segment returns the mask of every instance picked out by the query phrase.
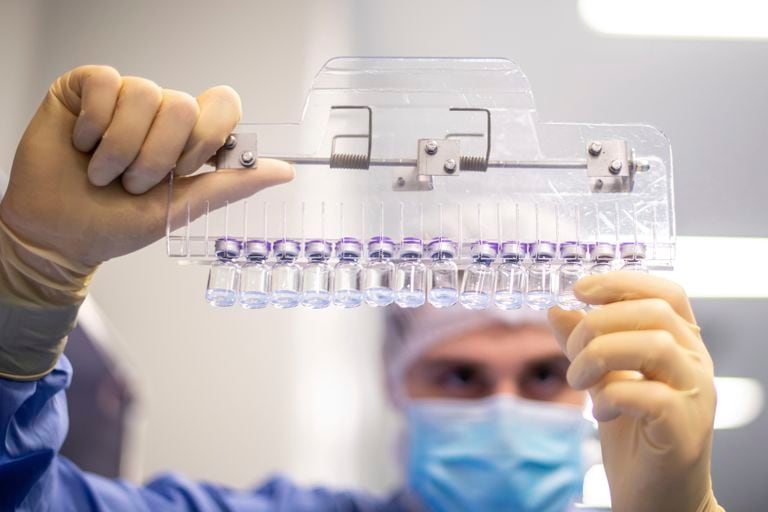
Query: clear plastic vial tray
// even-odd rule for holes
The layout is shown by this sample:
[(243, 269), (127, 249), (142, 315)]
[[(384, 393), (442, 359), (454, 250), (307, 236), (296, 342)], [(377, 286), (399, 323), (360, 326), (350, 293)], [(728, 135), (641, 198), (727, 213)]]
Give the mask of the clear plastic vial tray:
[[(620, 244), (633, 243), (643, 247), (647, 268), (672, 269), (674, 257), (674, 215), (670, 143), (658, 129), (645, 125), (580, 124), (540, 122), (528, 81), (516, 63), (504, 59), (340, 58), (329, 61), (316, 76), (299, 123), (273, 125), (241, 124), (218, 153), (215, 167), (200, 172), (258, 172), (258, 158), (279, 158), (295, 163), (296, 180), (234, 204), (187, 203), (185, 213), (169, 208), (167, 254), (183, 263), (211, 263), (220, 259), (215, 244), (222, 239), (267, 241), (294, 240), (300, 247), (294, 263), (307, 264), (306, 241), (319, 240), (331, 242), (330, 264), (338, 260), (336, 242), (348, 237), (361, 241), (363, 249), (359, 261), (364, 267), (371, 258), (366, 248), (372, 237), (389, 237), (396, 245), (392, 263), (400, 262), (399, 248), (407, 238), (422, 240), (424, 263), (433, 259), (426, 248), (432, 239), (448, 239), (457, 246), (453, 259), (461, 270), (476, 261), (471, 246), (479, 240), (498, 244), (515, 240), (529, 248), (536, 242), (551, 242), (556, 250), (550, 262), (555, 267), (564, 261), (559, 247), (566, 241), (586, 244), (585, 262), (590, 261), (590, 244), (614, 244), (618, 261)], [(232, 261), (245, 263), (248, 254), (242, 250)], [(530, 252), (522, 256), (527, 265), (536, 258)], [(503, 258), (498, 252), (490, 266), (498, 265)], [(173, 197), (173, 179), (168, 194)], [(276, 260), (271, 252), (266, 261)]]

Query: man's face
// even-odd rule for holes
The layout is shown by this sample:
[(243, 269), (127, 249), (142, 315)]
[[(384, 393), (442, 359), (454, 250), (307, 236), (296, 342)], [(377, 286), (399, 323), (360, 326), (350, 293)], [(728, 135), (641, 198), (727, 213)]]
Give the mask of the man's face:
[(505, 393), (528, 399), (582, 405), (585, 398), (584, 392), (574, 390), (569, 387), (566, 380), (568, 361), (559, 348), (554, 338), (545, 326), (536, 325), (513, 327), (502, 324), (491, 324), (486, 327), (449, 338), (432, 346), (413, 363), (406, 374), (406, 388), (410, 398), (419, 399), (429, 398), (474, 399)]

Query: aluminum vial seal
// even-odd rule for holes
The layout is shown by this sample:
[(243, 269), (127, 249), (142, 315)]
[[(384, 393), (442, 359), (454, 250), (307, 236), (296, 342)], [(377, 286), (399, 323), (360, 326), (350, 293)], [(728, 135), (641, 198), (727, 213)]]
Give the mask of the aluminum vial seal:
[(450, 259), (454, 258), (456, 254), (457, 246), (453, 240), (443, 237), (435, 237), (427, 244), (427, 251), (431, 258), (436, 259)]
[(530, 254), (532, 259), (538, 261), (545, 261), (553, 259), (556, 253), (556, 244), (548, 241), (538, 241), (530, 244)]
[(504, 242), (501, 244), (500, 253), (502, 259), (515, 261), (524, 259), (528, 249), (528, 244), (516, 241), (509, 240)]
[(567, 241), (560, 244), (560, 255), (563, 260), (570, 261), (583, 260), (586, 255), (586, 245), (582, 243), (574, 241)]
[(395, 252), (395, 243), (390, 237), (384, 236), (373, 236), (368, 243), (368, 252), (369, 258), (392, 258)]
[(407, 259), (415, 259), (423, 257), (423, 242), (421, 239), (414, 237), (407, 237), (402, 240), (400, 247), (400, 257)]
[(592, 261), (597, 261), (606, 262), (611, 261), (615, 258), (616, 248), (615, 244), (607, 242), (598, 242), (589, 246), (590, 257)]
[(620, 255), (623, 260), (630, 260), (632, 261), (645, 259), (646, 255), (646, 245), (642, 243), (630, 242), (627, 242), (620, 244), (619, 248), (620, 252)]
[(304, 246), (305, 255), (310, 260), (326, 260), (330, 258), (332, 251), (332, 244), (326, 240), (314, 239), (306, 242)]
[(217, 258), (221, 260), (232, 260), (236, 258), (240, 255), (242, 249), (242, 245), (241, 241), (233, 238), (224, 237), (216, 239), (214, 246), (214, 252)]
[(295, 259), (298, 255), (300, 251), (300, 244), (298, 241), (290, 239), (279, 239), (273, 243), (274, 256), (279, 260), (288, 259)]
[(358, 259), (362, 252), (362, 244), (358, 239), (351, 237), (344, 237), (336, 242), (336, 253), (338, 258), (342, 260), (347, 259)]
[(473, 259), (485, 262), (489, 262), (494, 260), (498, 253), (498, 243), (481, 240), (472, 243), (470, 249)]
[(244, 253), (247, 259), (251, 261), (259, 261), (267, 259), (271, 249), (271, 245), (267, 240), (261, 239), (251, 239), (246, 241), (244, 249)]

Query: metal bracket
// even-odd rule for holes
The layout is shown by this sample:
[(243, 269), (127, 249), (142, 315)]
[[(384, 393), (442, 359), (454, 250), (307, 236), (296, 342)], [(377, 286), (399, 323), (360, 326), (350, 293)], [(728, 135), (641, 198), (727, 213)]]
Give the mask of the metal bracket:
[(630, 158), (627, 142), (623, 140), (610, 140), (608, 141), (592, 141), (587, 148), (587, 174), (590, 180), (591, 191), (595, 193), (620, 192), (631, 192), (633, 188), (635, 168), (634, 158)]
[(215, 158), (216, 169), (252, 169), (257, 167), (258, 158), (257, 145), (257, 133), (233, 133), (227, 137), (225, 143), (217, 152)]
[[(370, 165), (372, 145), (372, 109), (368, 106), (332, 106), (331, 110), (367, 110), (367, 133), (363, 134), (338, 134), (332, 138), (329, 166), (332, 169), (369, 169)], [(367, 139), (367, 153), (336, 153), (336, 144), (338, 139), (361, 139), (359, 138)]]

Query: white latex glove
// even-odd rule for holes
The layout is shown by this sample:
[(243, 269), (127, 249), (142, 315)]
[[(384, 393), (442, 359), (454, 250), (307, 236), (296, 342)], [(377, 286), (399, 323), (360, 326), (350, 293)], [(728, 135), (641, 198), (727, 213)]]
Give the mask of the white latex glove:
[(563, 349), (572, 362), (567, 375), (569, 383), (576, 389), (589, 389), (594, 405), (593, 415), (598, 421), (604, 463), (610, 487), (613, 512), (699, 512), (720, 510), (712, 491), (710, 472), (710, 458), (716, 397), (714, 385), (713, 363), (702, 339), (686, 294), (678, 285), (661, 278), (633, 272), (612, 272), (603, 275), (586, 277), (578, 282), (575, 289), (577, 297), (587, 303), (603, 307), (588, 312), (552, 309), (548, 316)]
[[(60, 305), (81, 300), (88, 275), (99, 263), (144, 247), (164, 236), (167, 201), (166, 176), (173, 171), (180, 177), (193, 173), (218, 150), (241, 117), (240, 99), (233, 89), (223, 86), (211, 88), (195, 98), (185, 93), (164, 89), (147, 79), (120, 76), (112, 67), (84, 65), (59, 77), (52, 85), (18, 145), (7, 192), (0, 205), (3, 252), (9, 262), (4, 267), (3, 299), (12, 302), (16, 293), (22, 304)], [(219, 172), (177, 179), (174, 183), (173, 223), (178, 226), (186, 214), (186, 203), (201, 205), (208, 199), (212, 209), (248, 196), (263, 188), (291, 180), (294, 169), (285, 162), (259, 159), (258, 170)], [(41, 291), (38, 295), (33, 288), (40, 282)], [(191, 211), (194, 218), (203, 211)]]

